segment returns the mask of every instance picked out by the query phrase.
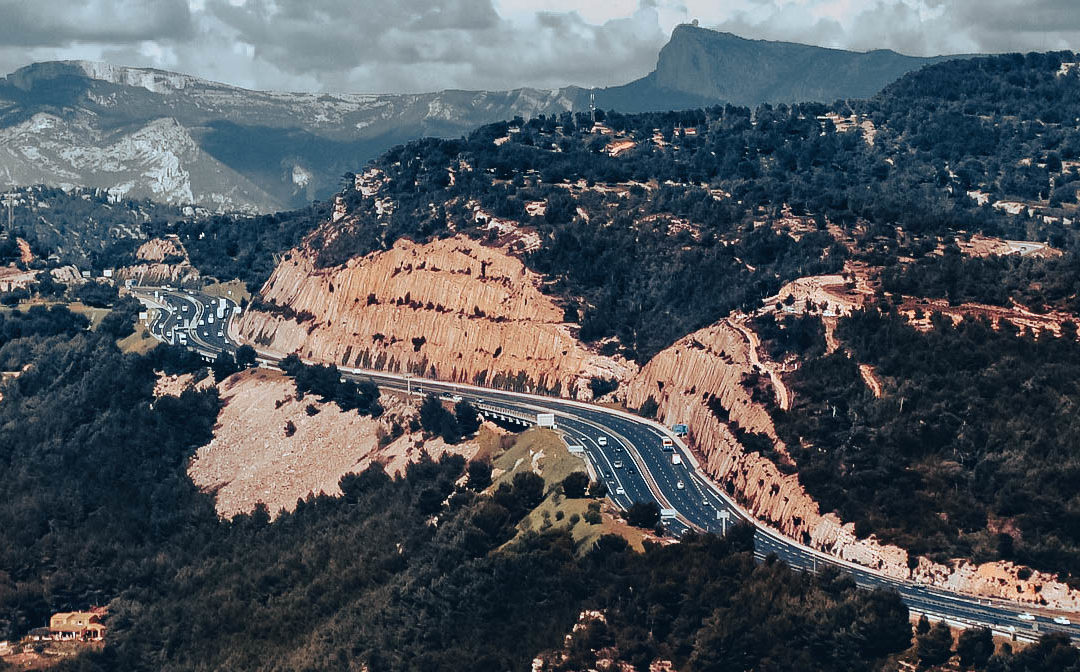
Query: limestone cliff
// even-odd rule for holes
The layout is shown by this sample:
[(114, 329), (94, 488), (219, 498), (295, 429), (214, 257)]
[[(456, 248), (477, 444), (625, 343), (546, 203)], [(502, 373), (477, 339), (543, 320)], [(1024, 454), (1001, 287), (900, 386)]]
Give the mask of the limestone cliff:
[(789, 536), (837, 557), (882, 571), (890, 576), (919, 581), (979, 595), (1040, 603), (1068, 609), (1080, 609), (1080, 594), (1039, 571), (1022, 581), (1018, 576), (1019, 568), (1006, 563), (992, 563), (976, 566), (959, 560), (944, 566), (920, 557), (916, 570), (909, 570), (907, 552), (899, 547), (880, 543), (876, 538), (857, 539), (852, 522), (846, 524), (833, 513), (822, 513), (816, 501), (802, 487), (796, 474), (785, 474), (772, 459), (757, 452), (747, 452), (734, 434), (741, 430), (769, 436), (780, 458), (790, 461), (760, 397), (754, 401), (755, 390), (766, 380), (762, 367), (747, 336), (748, 325), (729, 318), (685, 337), (652, 359), (639, 374), (624, 384), (622, 391), (627, 406), (637, 408), (651, 396), (659, 405), (658, 419), (668, 425), (682, 423), (690, 426), (690, 442), (708, 474), (734, 495), (752, 514)]
[(599, 356), (579, 342), (563, 319), (563, 311), (539, 290), (539, 279), (515, 257), (462, 236), (421, 244), (401, 239), (389, 250), (353, 259), (338, 267), (317, 270), (310, 260), (312, 255), (297, 250), (278, 266), (261, 291), (261, 299), (241, 318), (239, 336), (261, 348), (349, 366), (421, 373), (449, 380), (558, 391), (586, 397), (591, 376), (626, 379), (635, 368), (621, 359)]

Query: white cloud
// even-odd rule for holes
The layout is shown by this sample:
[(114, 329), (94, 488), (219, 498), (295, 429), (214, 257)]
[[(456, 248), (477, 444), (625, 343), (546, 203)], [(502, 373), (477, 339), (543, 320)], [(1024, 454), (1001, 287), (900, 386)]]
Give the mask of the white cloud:
[(8, 71), (36, 60), (87, 58), (172, 69), (252, 88), (309, 90), (412, 92), (447, 88), (486, 89), (621, 84), (647, 73), (675, 24), (691, 21), (751, 38), (787, 40), (850, 49), (890, 48), (913, 55), (1074, 48), (1080, 47), (1080, 17), (1075, 0), (695, 0), (394, 0), (160, 0), (150, 3), (133, 0), (53, 0), (48, 3), (0, 0), (0, 68)]

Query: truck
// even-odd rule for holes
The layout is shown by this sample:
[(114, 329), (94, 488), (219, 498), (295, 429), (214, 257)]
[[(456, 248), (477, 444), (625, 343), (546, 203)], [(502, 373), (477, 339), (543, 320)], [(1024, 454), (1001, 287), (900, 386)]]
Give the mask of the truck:
[(672, 439), (668, 437), (662, 437), (662, 450), (666, 452), (670, 452), (674, 451), (674, 444)]
[(678, 454), (673, 454), (671, 460), (673, 465), (678, 465), (682, 464), (682, 459), (680, 455)]

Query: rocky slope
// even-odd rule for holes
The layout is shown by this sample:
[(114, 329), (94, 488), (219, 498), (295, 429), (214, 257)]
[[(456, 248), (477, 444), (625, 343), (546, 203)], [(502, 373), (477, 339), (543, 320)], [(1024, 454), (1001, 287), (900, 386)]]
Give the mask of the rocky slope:
[(773, 459), (747, 450), (735, 435), (740, 429), (769, 437), (781, 462), (791, 463), (763, 404), (753, 399), (753, 389), (745, 377), (766, 372), (753, 364), (745, 325), (727, 319), (685, 337), (652, 359), (622, 390), (627, 407), (639, 407), (650, 396), (659, 403), (658, 419), (666, 424), (685, 423), (691, 428), (690, 440), (707, 473), (729, 490), (752, 514), (788, 535), (819, 549), (898, 578), (907, 578), (984, 596), (1025, 601), (1069, 609), (1080, 609), (1080, 594), (1046, 573), (1035, 572), (1021, 580), (1019, 568), (1009, 563), (989, 563), (977, 566), (961, 560), (945, 566), (920, 557), (914, 569), (909, 569), (909, 555), (904, 549), (878, 542), (873, 536), (859, 540), (851, 523), (844, 523), (832, 512), (825, 513), (802, 487), (795, 473), (784, 473)]
[(620, 359), (600, 356), (582, 345), (563, 321), (563, 311), (539, 290), (539, 279), (516, 258), (460, 235), (423, 245), (400, 239), (391, 250), (353, 259), (339, 267), (316, 269), (305, 252), (297, 249), (275, 271), (262, 291), (263, 303), (254, 305), (239, 322), (240, 336), (262, 348), (350, 366), (436, 374), (443, 379), (569, 392), (580, 397), (588, 396), (587, 383), (594, 376), (624, 379), (634, 368)]
[(135, 253), (137, 263), (117, 269), (115, 276), (120, 283), (130, 279), (134, 285), (186, 284), (196, 282), (200, 277), (199, 271), (193, 267), (185, 249), (178, 241), (170, 238), (154, 238), (141, 245)]
[(175, 73), (80, 61), (36, 63), (0, 79), (0, 179), (6, 183), (105, 188), (117, 198), (149, 198), (169, 204), (198, 204), (214, 210), (270, 211), (296, 207), (330, 194), (346, 171), (354, 170), (389, 147), (412, 138), (431, 135), (455, 137), (482, 123), (508, 118), (565, 111), (574, 107), (567, 95), (581, 95), (577, 90), (567, 92), (526, 89), (502, 92), (444, 92), (412, 95), (304, 94), (250, 91)]
[[(215, 494), (216, 509), (223, 518), (250, 511), (261, 501), (272, 515), (291, 509), (310, 493), (340, 494), (338, 483), (344, 474), (361, 472), (374, 461), (382, 462), (390, 474), (402, 471), (425, 451), (436, 459), (447, 450), (470, 457), (478, 450), (475, 442), (448, 446), (440, 439), (424, 441), (420, 435), (406, 431), (396, 439), (388, 440), (393, 423), (406, 424), (416, 411), (404, 403), (388, 401), (388, 412), (378, 419), (339, 410), (335, 404), (322, 404), (312, 397), (297, 400), (294, 382), (276, 371), (257, 369), (234, 375), (220, 384), (223, 405), (211, 443), (199, 449), (189, 465), (189, 474), (196, 485)], [(312, 404), (319, 412), (310, 416), (305, 409)], [(294, 428), (290, 435), (287, 425), (291, 423)]]

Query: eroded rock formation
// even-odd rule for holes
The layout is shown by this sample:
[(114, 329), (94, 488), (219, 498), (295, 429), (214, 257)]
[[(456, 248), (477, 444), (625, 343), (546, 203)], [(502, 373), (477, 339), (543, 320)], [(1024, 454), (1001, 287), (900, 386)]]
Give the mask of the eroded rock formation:
[(563, 320), (563, 311), (539, 290), (539, 279), (515, 257), (460, 236), (421, 245), (402, 239), (389, 250), (354, 259), (339, 267), (316, 270), (308, 255), (297, 251), (279, 265), (262, 290), (262, 301), (245, 314), (239, 324), (239, 336), (261, 348), (349, 366), (415, 372), (450, 380), (560, 391), (586, 397), (591, 376), (626, 379), (635, 368), (621, 359), (600, 356), (579, 343)]
[(822, 513), (816, 501), (803, 489), (796, 474), (784, 474), (773, 460), (756, 452), (747, 452), (734, 434), (741, 429), (772, 438), (776, 452), (787, 460), (786, 451), (763, 404), (753, 399), (754, 389), (767, 379), (752, 357), (744, 325), (725, 320), (684, 337), (650, 361), (622, 390), (627, 406), (637, 408), (651, 396), (659, 405), (658, 419), (666, 424), (685, 423), (691, 428), (690, 440), (707, 473), (723, 486), (760, 520), (765, 521), (788, 536), (849, 561), (878, 570), (897, 578), (909, 578), (973, 594), (1039, 603), (1070, 609), (1080, 608), (1080, 595), (1048, 575), (1036, 572), (1024, 580), (1018, 579), (1019, 568), (1007, 563), (990, 563), (978, 566), (959, 561), (944, 566), (919, 557), (917, 569), (909, 569), (906, 550), (879, 542), (876, 538), (858, 539), (852, 523), (843, 523), (835, 513)]
[(142, 244), (135, 253), (138, 263), (118, 269), (115, 274), (118, 282), (130, 280), (137, 285), (184, 284), (197, 281), (201, 274), (191, 265), (186, 251), (179, 241), (168, 238), (154, 238)]

